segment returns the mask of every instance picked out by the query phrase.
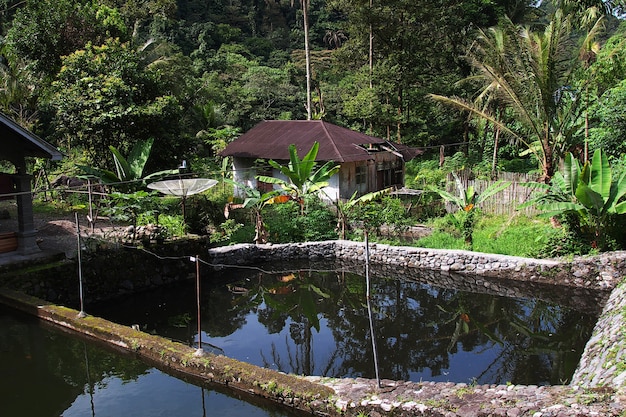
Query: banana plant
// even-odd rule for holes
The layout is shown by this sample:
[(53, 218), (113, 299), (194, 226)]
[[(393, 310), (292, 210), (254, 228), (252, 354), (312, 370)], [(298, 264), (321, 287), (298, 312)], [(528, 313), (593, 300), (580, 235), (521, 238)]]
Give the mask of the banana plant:
[(116, 147), (108, 146), (113, 156), (115, 167), (115, 172), (110, 170), (102, 169), (81, 165), (76, 166), (87, 174), (98, 177), (104, 184), (109, 184), (114, 186), (125, 192), (138, 190), (140, 185), (144, 185), (142, 180), (145, 180), (169, 174), (177, 174), (178, 170), (170, 170), (160, 171), (143, 177), (143, 172), (151, 151), (154, 140), (155, 139), (151, 138), (147, 140), (138, 142), (132, 147), (127, 159), (122, 155)]
[(235, 209), (251, 209), (255, 218), (255, 233), (254, 242), (258, 244), (268, 243), (268, 234), (263, 220), (262, 211), (267, 204), (280, 203), (284, 202), (290, 197), (286, 196), (281, 196), (279, 190), (273, 190), (262, 194), (260, 191), (245, 184), (234, 181), (229, 178), (225, 178), (224, 181), (233, 185), (245, 193), (245, 198), (242, 204), (227, 203), (224, 213), (228, 219), (230, 210)]
[(358, 197), (356, 190), (350, 199), (344, 202), (337, 200), (336, 205), (338, 216), (338, 231), (341, 239), (346, 239), (347, 232), (349, 227), (348, 217), (351, 210), (356, 206), (360, 204), (366, 204), (379, 199), (389, 194), (393, 191), (393, 187), (368, 193)]
[(473, 245), (473, 230), (475, 222), (475, 212), (477, 207), (484, 202), (509, 186), (512, 183), (505, 181), (498, 181), (489, 185), (485, 190), (480, 193), (476, 192), (475, 188), (471, 184), (466, 188), (457, 174), (453, 172), (458, 195), (453, 194), (444, 189), (432, 186), (428, 187), (430, 191), (438, 193), (443, 199), (456, 205), (459, 209), (462, 218), (460, 222), (466, 245), (471, 249)]
[(626, 213), (626, 171), (618, 178), (613, 178), (612, 171), (607, 156), (599, 149), (594, 152), (591, 162), (587, 161), (581, 168), (577, 159), (570, 153), (565, 156), (563, 172), (556, 173), (551, 186), (535, 186), (534, 188), (547, 191), (545, 195), (540, 195), (524, 205), (533, 204), (547, 216), (551, 217), (566, 214), (574, 214), (579, 220), (580, 227), (588, 227), (592, 229), (592, 247), (603, 249), (604, 243), (604, 232), (608, 218), (613, 215), (621, 215)]
[(317, 164), (315, 160), (317, 156), (319, 148), (319, 143), (315, 141), (308, 153), (301, 160), (298, 156), (296, 147), (293, 143), (289, 146), (290, 162), (286, 165), (282, 165), (272, 160), (268, 162), (273, 168), (281, 172), (288, 180), (269, 176), (257, 176), (257, 180), (268, 183), (280, 185), (292, 198), (301, 204), (301, 212), (304, 213), (304, 196), (317, 192), (329, 185), (329, 179), (340, 170), (340, 166), (331, 161), (316, 169)]

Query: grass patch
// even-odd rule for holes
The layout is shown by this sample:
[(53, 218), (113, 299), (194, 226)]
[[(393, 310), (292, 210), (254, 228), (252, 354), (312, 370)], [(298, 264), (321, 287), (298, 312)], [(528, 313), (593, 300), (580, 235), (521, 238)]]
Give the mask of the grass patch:
[[(520, 216), (510, 217), (502, 215), (498, 216), (482, 216), (476, 224), (473, 235), (474, 251), (488, 253), (517, 256), (535, 257), (548, 242), (549, 238), (555, 231), (547, 219), (535, 218)], [(428, 225), (434, 229), (432, 234), (417, 241), (414, 246), (437, 249), (467, 249), (460, 232), (444, 218), (438, 218)]]
[(482, 252), (516, 256), (533, 257), (539, 253), (549, 241), (549, 237), (556, 232), (547, 219), (535, 218), (531, 218), (524, 216), (518, 216), (511, 218), (504, 216), (493, 216), (484, 218), (479, 221), (478, 227), (474, 234), (474, 250)]
[(436, 249), (466, 249), (465, 243), (463, 238), (456, 236), (452, 233), (442, 230), (433, 230), (433, 234), (420, 239), (414, 243), (414, 246)]

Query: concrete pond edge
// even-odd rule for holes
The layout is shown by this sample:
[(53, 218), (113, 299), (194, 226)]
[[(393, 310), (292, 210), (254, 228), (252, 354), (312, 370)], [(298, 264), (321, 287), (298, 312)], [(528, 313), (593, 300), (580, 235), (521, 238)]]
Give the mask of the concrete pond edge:
[(196, 349), (175, 341), (111, 322), (101, 318), (88, 315), (80, 317), (79, 312), (73, 309), (52, 304), (43, 300), (19, 292), (0, 288), (0, 303), (76, 333), (132, 353), (138, 357), (161, 365), (160, 368), (180, 374), (192, 376), (209, 383), (227, 386), (231, 389), (266, 398), (288, 407), (308, 413), (317, 414), (317, 410), (323, 415), (333, 415), (324, 409), (335, 392), (330, 388), (303, 378), (260, 367), (208, 352), (198, 355)]
[[(609, 294), (592, 336), (588, 342), (571, 384), (555, 386), (487, 385), (382, 380), (380, 386), (373, 380), (358, 378), (335, 379), (312, 376), (305, 377), (285, 374), (209, 353), (197, 357), (192, 347), (91, 316), (80, 318), (78, 312), (14, 290), (0, 289), (0, 302), (59, 326), (132, 353), (164, 370), (193, 377), (208, 384), (218, 385), (263, 398), (310, 415), (327, 416), (521, 416), (544, 417), (589, 416), (626, 416), (626, 261), (626, 252), (614, 252), (587, 257), (553, 260), (542, 260), (460, 251), (452, 251), (370, 244), (368, 248), (370, 262), (384, 269), (417, 269), (434, 270), (467, 276), (469, 280), (479, 277), (487, 277), (505, 282), (526, 281), (561, 287), (578, 287)], [(281, 259), (336, 259), (364, 263), (366, 250), (363, 243), (347, 241), (329, 241), (282, 245), (238, 245), (209, 249), (208, 256), (212, 264), (242, 264)]]

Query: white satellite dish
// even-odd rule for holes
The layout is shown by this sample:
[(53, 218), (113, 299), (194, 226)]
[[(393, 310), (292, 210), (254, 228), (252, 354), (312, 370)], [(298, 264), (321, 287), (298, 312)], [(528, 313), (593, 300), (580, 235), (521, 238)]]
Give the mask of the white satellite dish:
[(218, 181), (212, 179), (198, 178), (190, 178), (186, 179), (179, 179), (158, 181), (150, 184), (148, 184), (148, 188), (155, 190), (167, 195), (182, 197), (182, 207), (183, 221), (185, 221), (185, 200), (187, 196), (197, 194), (207, 190), (216, 185)]
[(189, 179), (179, 179), (158, 181), (148, 185), (148, 188), (159, 191), (164, 194), (182, 197), (186, 197), (192, 195), (200, 193), (207, 190), (217, 184), (217, 181), (212, 179), (198, 178), (193, 178)]

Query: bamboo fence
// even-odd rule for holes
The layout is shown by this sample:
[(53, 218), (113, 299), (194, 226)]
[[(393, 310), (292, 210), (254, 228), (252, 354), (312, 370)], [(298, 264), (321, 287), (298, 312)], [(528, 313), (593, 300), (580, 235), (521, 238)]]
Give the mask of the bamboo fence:
[[(531, 182), (536, 181), (537, 175), (507, 172), (498, 173), (498, 180), (511, 182), (510, 186), (480, 204), (480, 209), (485, 213), (499, 215), (509, 215), (522, 214), (530, 216), (537, 214), (539, 212), (532, 206), (518, 208), (521, 204), (529, 200), (534, 192), (531, 188), (523, 186), (522, 183)], [(466, 191), (469, 186), (474, 186), (475, 191), (479, 194), (496, 181), (489, 180), (475, 179), (473, 175), (470, 171), (462, 171), (457, 173)], [(455, 195), (460, 195), (453, 174), (448, 174), (446, 187), (447, 191)], [(446, 211), (451, 212), (458, 210), (458, 207), (450, 204), (446, 204)]]

